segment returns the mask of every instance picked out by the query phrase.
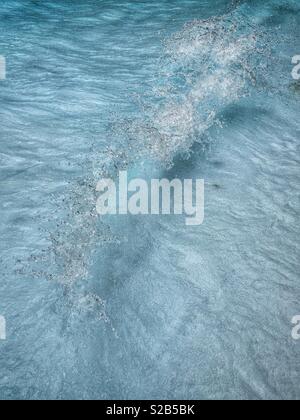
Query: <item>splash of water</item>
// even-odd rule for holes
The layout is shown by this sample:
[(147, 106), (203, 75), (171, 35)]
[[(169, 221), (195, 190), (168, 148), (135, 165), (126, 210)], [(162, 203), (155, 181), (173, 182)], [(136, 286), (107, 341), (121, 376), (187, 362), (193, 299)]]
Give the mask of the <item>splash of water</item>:
[[(156, 76), (150, 93), (140, 98), (141, 117), (133, 120), (122, 121), (116, 124), (114, 132), (116, 138), (126, 140), (126, 150), (129, 150), (128, 159), (132, 161), (132, 156), (143, 158), (147, 157), (153, 159), (164, 167), (172, 167), (175, 157), (189, 155), (193, 143), (203, 141), (203, 134), (213, 126), (220, 123), (220, 115), (225, 107), (236, 102), (251, 93), (251, 89), (258, 86), (269, 66), (268, 59), (262, 64), (261, 57), (270, 58), (265, 34), (244, 18), (234, 12), (224, 16), (205, 20), (196, 20), (185, 25), (182, 30), (165, 40), (165, 54), (160, 63), (160, 71)], [(121, 142), (117, 142), (119, 148)]]
[[(248, 22), (241, 23), (240, 15), (231, 14), (207, 20), (196, 20), (185, 25), (182, 30), (165, 40), (164, 45), (164, 54), (159, 64), (159, 70), (154, 79), (150, 90), (147, 94), (137, 95), (140, 110), (138, 119), (114, 120), (109, 132), (111, 146), (101, 153), (96, 153), (93, 149), (88, 161), (86, 177), (78, 181), (63, 199), (59, 213), (64, 209), (65, 218), (57, 222), (54, 230), (50, 234), (51, 245), (43, 256), (43, 266), (47, 257), (49, 270), (37, 271), (50, 280), (54, 280), (67, 287), (73, 308), (78, 307), (79, 312), (86, 306), (86, 312), (106, 305), (101, 298), (91, 294), (79, 296), (72, 292), (73, 285), (78, 281), (87, 279), (95, 245), (121, 241), (112, 235), (108, 226), (98, 219), (95, 209), (95, 186), (100, 177), (114, 177), (119, 170), (144, 159), (152, 160), (165, 168), (171, 167), (176, 156), (188, 156), (194, 143), (204, 144), (203, 136), (213, 126), (220, 123), (220, 114), (225, 107), (250, 94), (252, 89), (257, 86), (265, 65), (259, 65), (261, 54), (265, 55), (266, 47), (264, 36), (258, 29)], [(101, 318), (107, 320), (104, 309)], [(87, 296), (93, 296), (93, 305)]]

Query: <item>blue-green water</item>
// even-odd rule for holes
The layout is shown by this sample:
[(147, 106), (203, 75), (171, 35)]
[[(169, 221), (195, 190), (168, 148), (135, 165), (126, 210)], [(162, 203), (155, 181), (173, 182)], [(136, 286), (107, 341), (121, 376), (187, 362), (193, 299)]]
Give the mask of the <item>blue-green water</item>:
[[(7, 340), (0, 342), (0, 399), (125, 399), (300, 398), (300, 342), (292, 340), (292, 316), (300, 314), (299, 219), (300, 152), (299, 85), (291, 77), (293, 55), (299, 54), (300, 1), (270, 0), (266, 1), (184, 0), (141, 1), (105, 0), (2, 0), (0, 8), (0, 54), (7, 60), (7, 79), (0, 82), (0, 199), (0, 315), (5, 316), (7, 324)], [(139, 177), (204, 178), (206, 182), (205, 222), (202, 226), (187, 228), (180, 217), (125, 217), (101, 219), (95, 215), (95, 185), (102, 175), (115, 177), (122, 168)]]

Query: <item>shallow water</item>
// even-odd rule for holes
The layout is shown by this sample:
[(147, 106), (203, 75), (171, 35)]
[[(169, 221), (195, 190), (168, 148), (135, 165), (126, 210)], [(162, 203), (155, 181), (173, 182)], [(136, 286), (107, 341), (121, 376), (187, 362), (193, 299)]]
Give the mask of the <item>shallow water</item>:
[[(260, 1), (191, 0), (133, 1), (111, 0), (60, 1), (2, 0), (0, 12), (0, 54), (7, 59), (7, 79), (0, 82), (1, 123), (0, 136), (1, 255), (0, 312), (7, 320), (7, 341), (0, 341), (0, 399), (26, 399), (103, 398), (123, 399), (164, 398), (202, 399), (223, 398), (300, 398), (300, 343), (291, 339), (292, 317), (300, 313), (299, 258), (299, 133), (299, 94), (291, 77), (291, 56), (298, 54), (300, 13), (299, 2), (278, 0)], [(132, 176), (182, 178), (204, 178), (206, 183), (206, 211), (204, 225), (187, 229), (182, 217), (113, 217), (101, 219), (95, 215), (95, 186), (101, 175), (115, 177), (121, 169), (128, 169)]]

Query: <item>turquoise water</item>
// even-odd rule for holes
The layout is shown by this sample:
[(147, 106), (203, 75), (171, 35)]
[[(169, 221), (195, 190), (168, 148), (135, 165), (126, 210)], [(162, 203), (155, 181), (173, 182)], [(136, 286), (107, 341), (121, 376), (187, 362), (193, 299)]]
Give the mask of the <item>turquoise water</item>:
[[(300, 398), (300, 343), (291, 339), (292, 317), (300, 313), (299, 256), (299, 153), (300, 149), (299, 86), (291, 77), (291, 58), (300, 53), (299, 31), (300, 6), (298, 1), (271, 0), (265, 1), (186, 0), (138, 1), (106, 0), (62, 0), (58, 1), (2, 0), (0, 10), (0, 54), (7, 60), (7, 79), (0, 82), (0, 198), (0, 252), (1, 268), (0, 291), (0, 314), (7, 319), (7, 339), (0, 342), (0, 399), (127, 399)], [(115, 177), (124, 168), (132, 175), (149, 179), (155, 177), (204, 178), (206, 183), (205, 223), (200, 227), (187, 228), (182, 217), (113, 217), (101, 219), (95, 213), (96, 183), (103, 176)]]

